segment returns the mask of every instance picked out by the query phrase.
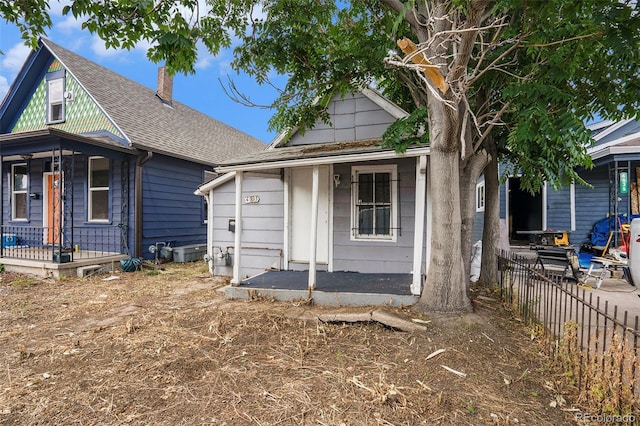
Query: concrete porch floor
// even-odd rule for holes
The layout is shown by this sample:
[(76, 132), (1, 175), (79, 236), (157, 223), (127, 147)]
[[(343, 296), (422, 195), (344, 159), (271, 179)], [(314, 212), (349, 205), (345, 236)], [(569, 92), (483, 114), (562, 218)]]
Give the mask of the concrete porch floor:
[(93, 265), (98, 265), (107, 270), (113, 270), (120, 267), (120, 260), (130, 257), (128, 255), (120, 254), (106, 254), (86, 251), (74, 253), (74, 260), (70, 262), (62, 263), (53, 262), (53, 259), (49, 260), (43, 260), (23, 259), (7, 257), (0, 257), (0, 263), (4, 265), (4, 270), (8, 272), (13, 272), (57, 279), (66, 276), (77, 276), (77, 269)]
[(330, 272), (318, 271), (316, 277), (316, 288), (309, 293), (308, 286), (308, 271), (268, 271), (259, 275), (246, 279), (238, 286), (228, 286), (224, 288), (225, 296), (230, 299), (250, 299), (254, 297), (260, 297), (271, 298), (278, 301), (290, 301), (312, 299), (314, 304), (325, 306), (407, 306), (417, 303), (419, 297), (411, 294), (410, 287), (412, 280), (412, 274), (381, 274), (350, 272)]

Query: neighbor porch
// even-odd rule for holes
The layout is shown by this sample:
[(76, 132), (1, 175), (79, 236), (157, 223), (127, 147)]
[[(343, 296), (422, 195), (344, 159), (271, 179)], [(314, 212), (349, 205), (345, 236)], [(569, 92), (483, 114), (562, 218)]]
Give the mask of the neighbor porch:
[(81, 227), (68, 227), (56, 228), (25, 226), (1, 226), (2, 232), (2, 243), (0, 247), (0, 261), (6, 271), (30, 274), (46, 277), (59, 278), (65, 276), (76, 275), (80, 272), (100, 269), (113, 270), (115, 262), (128, 257), (124, 248), (123, 227), (115, 225), (106, 225), (89, 228)]

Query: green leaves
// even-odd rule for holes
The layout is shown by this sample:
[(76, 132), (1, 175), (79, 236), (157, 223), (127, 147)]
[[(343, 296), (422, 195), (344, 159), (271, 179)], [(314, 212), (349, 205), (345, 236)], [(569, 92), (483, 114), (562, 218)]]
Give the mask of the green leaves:
[[(200, 42), (214, 55), (237, 39), (232, 67), (253, 76), (260, 84), (268, 84), (273, 73), (287, 76), (288, 81), (273, 105), (275, 113), (270, 123), (272, 129), (308, 128), (319, 118), (328, 120), (324, 107), (334, 94), (345, 94), (370, 83), (412, 114), (390, 127), (385, 136), (385, 144), (401, 152), (414, 143), (428, 143), (426, 100), (428, 92), (413, 73), (385, 67), (383, 61), (389, 50), (396, 49), (396, 39), (406, 36), (418, 41), (425, 36), (406, 22), (407, 16), (428, 17), (433, 0), (405, 1), (394, 11), (378, 0), (333, 1), (325, 0), (208, 0), (205, 4), (196, 0), (116, 0), (105, 2), (73, 0), (61, 11), (83, 21), (83, 27), (104, 39), (107, 47), (130, 49), (143, 40), (150, 43), (149, 59), (165, 63), (170, 72), (193, 73)], [(482, 117), (476, 128), (486, 129), (495, 113), (508, 105), (501, 117), (505, 126), (495, 126), (484, 143), (496, 143), (503, 158), (521, 167), (524, 183), (533, 191), (546, 179), (555, 184), (575, 175), (574, 167), (590, 165), (585, 149), (591, 143), (583, 122), (595, 116), (616, 119), (640, 115), (640, 13), (632, 0), (548, 0), (544, 1), (496, 0), (486, 12), (482, 26), (501, 16), (508, 25), (498, 28), (487, 25), (482, 32), (482, 44), (476, 42), (466, 70), (460, 75), (471, 75), (476, 66), (484, 71), (463, 92), (475, 117)], [(47, 0), (26, 0), (18, 2), (0, 2), (0, 13), (7, 21), (16, 23), (32, 46), (51, 24)], [(451, 0), (448, 9), (451, 19), (465, 19), (468, 1)], [(443, 60), (453, 61), (456, 55), (450, 44)], [(478, 138), (480, 133), (469, 131), (466, 138)]]
[(414, 109), (410, 115), (397, 121), (387, 128), (383, 136), (383, 146), (393, 148), (399, 153), (403, 153), (410, 145), (425, 144), (429, 144), (429, 134), (425, 126), (428, 116), (427, 107)]
[(49, 4), (47, 0), (4, 1), (0, 1), (0, 16), (7, 22), (15, 24), (20, 31), (22, 39), (32, 48), (36, 48), (38, 39), (42, 34), (46, 34), (46, 30), (50, 28), (52, 23), (49, 13)]

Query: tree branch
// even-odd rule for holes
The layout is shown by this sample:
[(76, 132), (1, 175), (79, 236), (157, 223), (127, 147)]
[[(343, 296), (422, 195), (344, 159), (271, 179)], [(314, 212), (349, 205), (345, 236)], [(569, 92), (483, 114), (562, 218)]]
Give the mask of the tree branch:
[(390, 8), (398, 13), (403, 15), (404, 20), (413, 28), (417, 31), (423, 26), (420, 23), (417, 19), (413, 12), (413, 8), (406, 8), (403, 2), (399, 0), (382, 0), (382, 3), (386, 4)]

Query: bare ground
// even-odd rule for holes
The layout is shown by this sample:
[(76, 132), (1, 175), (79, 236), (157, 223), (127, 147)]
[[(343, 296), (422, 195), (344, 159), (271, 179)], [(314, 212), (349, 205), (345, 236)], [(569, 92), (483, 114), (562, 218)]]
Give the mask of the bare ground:
[[(194, 264), (171, 264), (161, 273), (146, 271), (116, 275), (118, 279), (106, 280), (110, 275), (50, 281), (3, 273), (0, 285), (0, 423), (8, 425), (54, 424), (255, 425), (471, 425), (494, 424), (552, 425), (571, 423), (572, 415), (563, 402), (572, 398), (556, 384), (559, 372), (552, 370), (525, 328), (507, 313), (493, 295), (486, 292), (474, 302), (476, 312), (462, 317), (425, 318), (407, 309), (394, 309), (393, 313), (425, 327), (427, 331), (409, 333), (375, 322), (325, 322), (314, 319), (320, 314), (365, 311), (314, 307), (301, 302), (284, 304), (264, 300), (228, 301), (215, 291), (225, 283), (209, 277), (202, 263)], [(428, 354), (443, 349), (439, 354), (427, 360)]]

